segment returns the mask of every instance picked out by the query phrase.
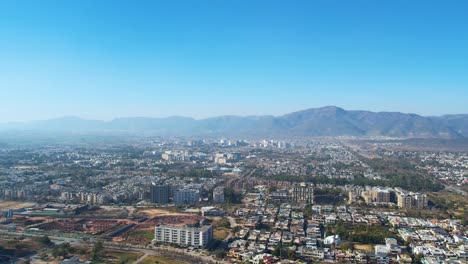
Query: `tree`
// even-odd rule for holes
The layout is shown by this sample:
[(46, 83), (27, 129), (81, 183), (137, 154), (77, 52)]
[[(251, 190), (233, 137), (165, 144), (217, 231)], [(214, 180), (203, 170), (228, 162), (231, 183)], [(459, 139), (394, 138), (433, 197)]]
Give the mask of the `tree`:
[(277, 256), (275, 257), (280, 257), (281, 255), (281, 250), (282, 248), (279, 242), (275, 247), (272, 253), (272, 255)]
[(220, 249), (216, 250), (213, 252), (216, 257), (222, 259), (225, 257), (226, 253), (224, 249)]
[(277, 190), (277, 187), (275, 186), (271, 186), (268, 188), (268, 192), (270, 193), (273, 192)]
[(240, 193), (234, 191), (234, 189), (230, 188), (225, 188), (224, 190), (225, 202), (229, 204), (237, 204), (241, 202), (242, 196)]
[(240, 228), (242, 227), (238, 225), (234, 227), (233, 226), (232, 232), (235, 233), (239, 232), (242, 228)]
[(295, 251), (296, 250), (289, 249), (288, 252), (288, 259), (291, 260), (295, 260), (297, 259), (297, 255)]
[(340, 248), (344, 250), (349, 250), (353, 251), (354, 249), (354, 243), (350, 242), (344, 242), (340, 244)]
[(38, 242), (44, 245), (47, 245), (51, 243), (51, 242), (50, 238), (46, 235), (43, 236), (38, 239)]
[(304, 217), (308, 218), (311, 217), (313, 212), (312, 211), (312, 205), (310, 204), (308, 204), (304, 210), (303, 214), (304, 216)]
[(104, 248), (102, 241), (98, 241), (98, 242), (94, 244), (92, 251), (92, 260), (95, 260), (99, 259), (100, 255), (101, 255), (102, 251)]
[(422, 256), (421, 254), (418, 254), (414, 256), (413, 261), (414, 264), (419, 264), (423, 262), (421, 262)]
[(69, 243), (63, 243), (53, 248), (52, 252), (52, 256), (55, 258), (60, 257), (66, 257), (70, 252), (71, 248)]

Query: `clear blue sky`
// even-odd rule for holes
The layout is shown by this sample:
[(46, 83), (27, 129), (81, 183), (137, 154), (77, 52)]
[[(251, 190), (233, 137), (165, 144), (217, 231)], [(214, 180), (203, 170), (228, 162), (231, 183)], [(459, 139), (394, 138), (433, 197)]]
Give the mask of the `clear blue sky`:
[(174, 1), (124, 1), (88, 0), (70, 1), (0, 0), (0, 122), (45, 119), (69, 115), (100, 119), (129, 116), (159, 116), (182, 115), (199, 118), (228, 114), (243, 115), (272, 114), (277, 115), (297, 110), (328, 105), (336, 105), (348, 109), (409, 112), (427, 115), (451, 113), (468, 113), (468, 1), (389, 1), (332, 1), (256, 1), (252, 0)]

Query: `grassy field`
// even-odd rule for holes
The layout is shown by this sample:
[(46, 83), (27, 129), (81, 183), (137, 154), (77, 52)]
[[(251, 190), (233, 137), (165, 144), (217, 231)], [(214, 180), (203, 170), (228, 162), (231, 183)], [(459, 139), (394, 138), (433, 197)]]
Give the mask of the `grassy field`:
[(184, 262), (177, 260), (175, 260), (161, 256), (157, 256), (149, 255), (141, 262), (139, 263), (144, 264), (156, 264), (154, 263), (163, 264), (188, 264), (188, 262)]
[(133, 236), (142, 237), (147, 239), (151, 241), (153, 238), (154, 240), (154, 234), (153, 230), (137, 230), (139, 231), (134, 231), (129, 233), (129, 236)]
[(80, 215), (98, 215), (115, 216), (124, 216), (128, 214), (125, 210), (119, 209), (96, 209), (98, 210), (85, 211), (79, 214)]
[(133, 230), (128, 233), (125, 238), (128, 241), (132, 243), (143, 244), (147, 244), (153, 240), (154, 238), (154, 233), (153, 229), (149, 229), (151, 230)]
[(63, 213), (62, 212), (54, 211), (38, 211), (36, 212), (32, 212), (29, 214), (34, 215), (45, 215), (50, 216), (59, 215), (63, 215)]

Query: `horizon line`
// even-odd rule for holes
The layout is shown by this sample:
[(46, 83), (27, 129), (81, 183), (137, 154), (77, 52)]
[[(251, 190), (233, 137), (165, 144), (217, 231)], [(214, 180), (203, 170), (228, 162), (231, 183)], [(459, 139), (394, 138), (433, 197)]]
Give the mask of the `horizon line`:
[(396, 111), (395, 110), (391, 111), (378, 111), (358, 109), (346, 109), (338, 106), (332, 105), (325, 105), (327, 106), (316, 107), (312, 107), (300, 110), (297, 110), (277, 115), (271, 114), (244, 115), (228, 114), (197, 118), (191, 116), (185, 115), (152, 116), (135, 115), (133, 116), (118, 116), (107, 119), (92, 118), (82, 117), (78, 115), (70, 114), (72, 115), (65, 115), (54, 117), (37, 119), (20, 121), (8, 121), (4, 122), (0, 121), (0, 124), (26, 123), (47, 121), (63, 119), (73, 119), (71, 118), (88, 121), (111, 122), (115, 120), (122, 119), (139, 118), (158, 119), (179, 118), (183, 118), (192, 119), (196, 121), (214, 118), (225, 117), (239, 117), (243, 118), (254, 117), (279, 117), (291, 114), (310, 110), (314, 110), (327, 108), (331, 108), (340, 109), (346, 111), (359, 111), (377, 113), (398, 113), (411, 115), (415, 115), (423, 117), (440, 117), (454, 115), (466, 115), (466, 113), (445, 114), (433, 115), (425, 115), (416, 113)]

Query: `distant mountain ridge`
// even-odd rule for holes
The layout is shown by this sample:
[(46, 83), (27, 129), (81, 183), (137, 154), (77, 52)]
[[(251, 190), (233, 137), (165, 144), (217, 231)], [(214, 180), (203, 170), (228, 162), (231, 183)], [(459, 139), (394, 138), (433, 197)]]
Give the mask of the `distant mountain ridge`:
[(162, 118), (137, 117), (119, 118), (109, 121), (89, 120), (73, 117), (67, 117), (33, 122), (0, 124), (0, 130), (38, 130), (70, 132), (131, 132), (135, 133), (142, 132), (163, 135), (169, 134), (178, 135), (263, 136), (279, 136), (283, 137), (300, 136), (381, 136), (419, 138), (455, 138), (468, 137), (468, 114), (433, 116), (427, 117), (414, 114), (408, 114), (397, 112), (375, 112), (359, 110), (347, 110), (334, 106), (308, 109), (279, 116), (222, 116), (198, 120), (191, 118), (178, 116)]

